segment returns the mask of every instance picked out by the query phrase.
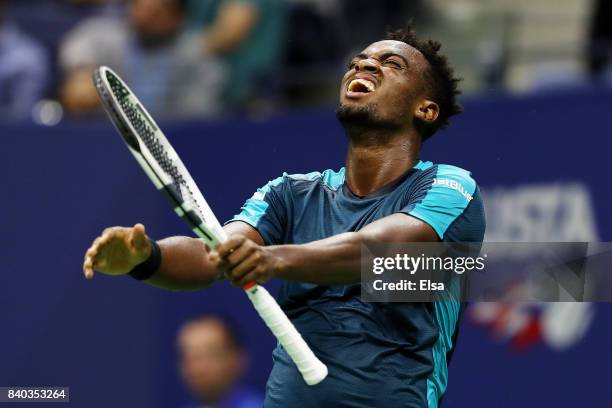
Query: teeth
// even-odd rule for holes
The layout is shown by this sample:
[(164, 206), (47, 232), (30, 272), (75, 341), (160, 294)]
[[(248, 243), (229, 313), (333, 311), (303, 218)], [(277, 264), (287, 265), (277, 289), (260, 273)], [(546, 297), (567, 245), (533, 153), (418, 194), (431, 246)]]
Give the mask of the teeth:
[(354, 91), (359, 88), (360, 85), (366, 88), (366, 92), (370, 92), (374, 91), (375, 87), (374, 83), (371, 81), (364, 79), (355, 79), (350, 82), (348, 88), (349, 91)]

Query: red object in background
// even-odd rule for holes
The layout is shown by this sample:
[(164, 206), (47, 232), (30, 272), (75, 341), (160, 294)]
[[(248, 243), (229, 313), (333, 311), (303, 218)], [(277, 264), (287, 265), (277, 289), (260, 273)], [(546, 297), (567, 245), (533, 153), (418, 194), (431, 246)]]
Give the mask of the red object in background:
[(564, 350), (580, 342), (586, 334), (591, 324), (595, 312), (591, 303), (565, 302), (556, 303), (475, 303), (471, 305), (468, 311), (469, 320), (474, 323), (489, 328), (492, 337), (499, 342), (508, 342), (512, 350), (519, 352), (524, 352), (529, 350), (539, 343), (560, 351)]

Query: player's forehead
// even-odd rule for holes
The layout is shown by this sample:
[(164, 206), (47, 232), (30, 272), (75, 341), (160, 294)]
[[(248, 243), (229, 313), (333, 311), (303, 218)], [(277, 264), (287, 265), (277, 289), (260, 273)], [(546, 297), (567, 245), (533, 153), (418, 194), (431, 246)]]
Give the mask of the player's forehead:
[(410, 52), (413, 47), (402, 41), (392, 40), (383, 40), (375, 42), (368, 45), (363, 51), (374, 54), (383, 51), (391, 51), (403, 54), (403, 55), (407, 56)]
[(396, 54), (406, 59), (407, 61), (420, 63), (424, 62), (424, 56), (417, 49), (402, 41), (392, 40), (381, 40), (383, 41), (378, 41), (371, 44), (360, 53), (369, 57), (374, 57), (382, 55)]

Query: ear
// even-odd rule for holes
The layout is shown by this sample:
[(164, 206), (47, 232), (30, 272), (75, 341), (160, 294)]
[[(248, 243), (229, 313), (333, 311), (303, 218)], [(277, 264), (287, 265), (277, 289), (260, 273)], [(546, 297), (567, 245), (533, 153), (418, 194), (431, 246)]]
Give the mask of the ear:
[(440, 110), (438, 104), (430, 100), (424, 100), (417, 105), (415, 113), (414, 112), (415, 117), (426, 123), (433, 123), (438, 118)]

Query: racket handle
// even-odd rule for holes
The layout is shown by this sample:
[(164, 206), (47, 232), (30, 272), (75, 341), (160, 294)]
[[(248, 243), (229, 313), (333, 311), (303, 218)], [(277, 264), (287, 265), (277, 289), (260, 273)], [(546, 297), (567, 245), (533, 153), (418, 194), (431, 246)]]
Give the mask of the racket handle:
[(245, 287), (246, 292), (258, 313), (287, 352), (296, 365), (304, 380), (309, 385), (315, 385), (322, 381), (328, 374), (328, 369), (314, 354), (297, 330), (275, 300), (263, 286), (255, 285)]

